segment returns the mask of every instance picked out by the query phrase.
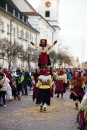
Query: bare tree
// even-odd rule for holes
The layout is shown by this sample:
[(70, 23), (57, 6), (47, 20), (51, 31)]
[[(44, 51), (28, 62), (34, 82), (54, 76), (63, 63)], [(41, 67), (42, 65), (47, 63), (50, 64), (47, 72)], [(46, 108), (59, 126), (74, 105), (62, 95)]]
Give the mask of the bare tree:
[(58, 56), (57, 51), (56, 53), (53, 49), (53, 51), (51, 51), (49, 55), (52, 63), (53, 64), (53, 68), (55, 63), (56, 64), (58, 60)]
[(9, 66), (10, 69), (11, 66), (11, 61), (13, 57), (14, 56), (18, 56), (19, 52), (23, 52), (23, 46), (18, 44), (17, 42), (11, 43), (10, 42), (7, 38), (2, 38), (4, 39), (0, 39), (0, 49), (1, 47), (0, 51), (1, 53), (0, 54), (0, 58), (6, 60), (8, 62)]
[(36, 63), (36, 59), (38, 59), (37, 55), (36, 54), (37, 50), (29, 45), (27, 49), (28, 50), (24, 50), (23, 53), (20, 53), (21, 57), (20, 55), (19, 59), (20, 57), (23, 62), (26, 61), (28, 63), (29, 71), (30, 69), (30, 62), (32, 62)]

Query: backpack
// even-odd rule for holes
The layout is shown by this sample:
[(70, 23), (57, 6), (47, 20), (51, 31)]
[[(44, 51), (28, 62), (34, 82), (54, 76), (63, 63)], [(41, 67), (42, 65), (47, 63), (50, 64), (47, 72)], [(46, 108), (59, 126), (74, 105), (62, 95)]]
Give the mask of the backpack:
[(67, 79), (71, 79), (72, 77), (72, 76), (69, 72), (67, 75)]

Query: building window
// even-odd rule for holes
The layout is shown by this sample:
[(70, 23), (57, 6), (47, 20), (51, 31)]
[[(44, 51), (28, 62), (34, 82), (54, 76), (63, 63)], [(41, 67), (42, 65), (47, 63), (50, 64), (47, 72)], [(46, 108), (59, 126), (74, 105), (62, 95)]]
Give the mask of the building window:
[(13, 16), (15, 16), (15, 10), (13, 8)]
[(15, 45), (16, 41), (14, 38), (14, 43)]
[(32, 37), (32, 43), (33, 41), (33, 35)]
[(32, 39), (32, 37), (30, 33), (30, 42)]
[(22, 21), (22, 14), (20, 12), (20, 18)]
[(35, 45), (37, 43), (36, 39), (35, 37), (34, 41)]
[(9, 4), (8, 3), (8, 8), (7, 8), (9, 13), (13, 14), (13, 7)]
[(0, 0), (0, 6), (4, 9), (6, 9), (6, 5), (5, 2)]
[(20, 31), (20, 38), (22, 38), (22, 31)]
[(24, 15), (24, 21), (26, 24), (26, 17)]
[(7, 23), (7, 35), (9, 32), (9, 25)]
[(50, 11), (45, 11), (45, 17), (50, 17)]
[(4, 31), (4, 22), (2, 22), (2, 25), (1, 30)]
[(22, 16), (22, 20), (24, 23), (24, 16)]
[(15, 9), (15, 15), (18, 19), (18, 13)]
[(25, 39), (25, 35), (23, 31), (22, 32), (22, 39)]
[(14, 38), (15, 36), (15, 27), (14, 29)]
[(30, 44), (30, 36), (28, 34), (28, 41)]
[(27, 40), (27, 33), (25, 33), (25, 40)]
[(18, 19), (20, 19), (20, 13), (18, 13)]

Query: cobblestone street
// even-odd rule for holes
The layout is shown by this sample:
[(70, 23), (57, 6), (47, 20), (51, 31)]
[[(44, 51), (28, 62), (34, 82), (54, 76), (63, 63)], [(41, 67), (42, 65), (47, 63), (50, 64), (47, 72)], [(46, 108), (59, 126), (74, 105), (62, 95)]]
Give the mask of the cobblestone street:
[(58, 98), (57, 99), (55, 95), (54, 98), (51, 99), (51, 106), (49, 107), (47, 107), (47, 113), (43, 113), (39, 112), (39, 106), (36, 106), (35, 102), (32, 101), (32, 96), (23, 96), (21, 100), (22, 101), (17, 101), (7, 102), (7, 106), (6, 108), (0, 107), (0, 130), (77, 130), (76, 125), (76, 118), (77, 110), (75, 110), (74, 102), (68, 98), (70, 93), (68, 90), (66, 94), (64, 94), (64, 99)]

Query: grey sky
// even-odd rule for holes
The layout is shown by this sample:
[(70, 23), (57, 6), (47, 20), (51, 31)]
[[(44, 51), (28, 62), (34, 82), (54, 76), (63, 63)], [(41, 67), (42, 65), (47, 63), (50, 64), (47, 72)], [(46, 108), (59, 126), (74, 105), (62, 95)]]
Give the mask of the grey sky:
[(60, 0), (60, 5), (59, 20), (60, 26), (62, 30), (60, 32), (60, 37), (62, 34), (63, 40), (63, 44), (65, 44), (69, 46), (70, 46), (71, 53), (75, 56), (78, 56), (81, 61), (81, 57), (82, 43), (82, 38), (84, 42), (84, 60), (87, 60), (86, 54), (87, 46), (87, 0)]
[[(84, 61), (86, 61), (87, 59), (86, 53), (87, 47), (87, 0), (60, 0), (60, 4), (59, 8), (60, 6), (59, 15), (59, 24), (61, 28), (60, 35), (60, 39), (62, 36), (62, 42), (65, 46), (66, 45), (70, 47), (70, 50), (71, 54), (75, 56), (76, 58), (78, 55), (80, 61), (81, 59), (82, 43), (82, 38), (84, 42)], [(36, 8), (38, 5), (38, 0), (27, 0)]]

